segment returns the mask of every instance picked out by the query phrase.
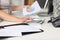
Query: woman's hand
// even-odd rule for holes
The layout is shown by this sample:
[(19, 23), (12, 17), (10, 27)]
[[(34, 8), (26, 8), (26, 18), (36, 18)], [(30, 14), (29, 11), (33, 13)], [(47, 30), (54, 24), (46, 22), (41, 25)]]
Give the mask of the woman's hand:
[(24, 8), (24, 6), (12, 6), (12, 10), (15, 11), (16, 10), (20, 10)]
[(24, 17), (23, 19), (22, 17), (22, 22), (29, 22), (27, 21), (31, 20), (33, 19), (31, 17)]
[(18, 10), (20, 10), (24, 8), (25, 7), (30, 8), (30, 5), (27, 5), (23, 6), (13, 6), (11, 7), (13, 11)]

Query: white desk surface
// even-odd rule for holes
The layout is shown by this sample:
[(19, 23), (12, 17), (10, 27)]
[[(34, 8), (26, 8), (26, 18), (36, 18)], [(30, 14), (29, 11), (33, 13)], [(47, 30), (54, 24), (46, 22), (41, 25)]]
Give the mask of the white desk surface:
[[(40, 33), (33, 34), (27, 35), (20, 37), (16, 37), (4, 39), (5, 40), (60, 40), (60, 28), (57, 28), (53, 27), (51, 23), (47, 23), (48, 18), (47, 20), (47, 18), (43, 18), (46, 19), (45, 23), (41, 25), (40, 23), (41, 27), (38, 27), (44, 30), (44, 32)], [(35, 24), (33, 23), (31, 23), (34, 24), (35, 26), (36, 22)]]

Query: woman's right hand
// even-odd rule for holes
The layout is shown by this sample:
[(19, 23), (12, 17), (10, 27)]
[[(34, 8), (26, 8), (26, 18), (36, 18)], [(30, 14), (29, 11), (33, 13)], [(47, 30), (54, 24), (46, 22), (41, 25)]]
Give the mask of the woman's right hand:
[(31, 20), (33, 19), (31, 17), (24, 17), (23, 19), (22, 17), (22, 22), (29, 22), (27, 21)]

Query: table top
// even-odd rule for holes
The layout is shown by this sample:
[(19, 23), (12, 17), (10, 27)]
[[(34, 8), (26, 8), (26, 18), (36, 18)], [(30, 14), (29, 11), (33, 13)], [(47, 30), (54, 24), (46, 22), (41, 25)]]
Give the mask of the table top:
[[(18, 39), (25, 40), (60, 40), (60, 28), (55, 28), (51, 23), (47, 23), (48, 19), (47, 18), (43, 18), (47, 20), (42, 24), (38, 24), (35, 26), (39, 25), (41, 25), (37, 27), (40, 28), (44, 30), (44, 32), (40, 33), (33, 34), (27, 35), (20, 37), (16, 37), (4, 39), (5, 40), (20, 40)], [(29, 23), (32, 24), (33, 26), (37, 23)]]

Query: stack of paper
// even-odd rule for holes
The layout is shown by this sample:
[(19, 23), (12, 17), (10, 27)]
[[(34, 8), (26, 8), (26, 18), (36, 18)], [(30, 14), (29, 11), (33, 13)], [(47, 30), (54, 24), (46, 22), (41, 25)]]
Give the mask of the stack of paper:
[(4, 29), (0, 29), (0, 36), (22, 36), (22, 32), (41, 32), (41, 30), (40, 29), (33, 26), (27, 25), (20, 25), (16, 26), (17, 25), (13, 26), (5, 27)]

